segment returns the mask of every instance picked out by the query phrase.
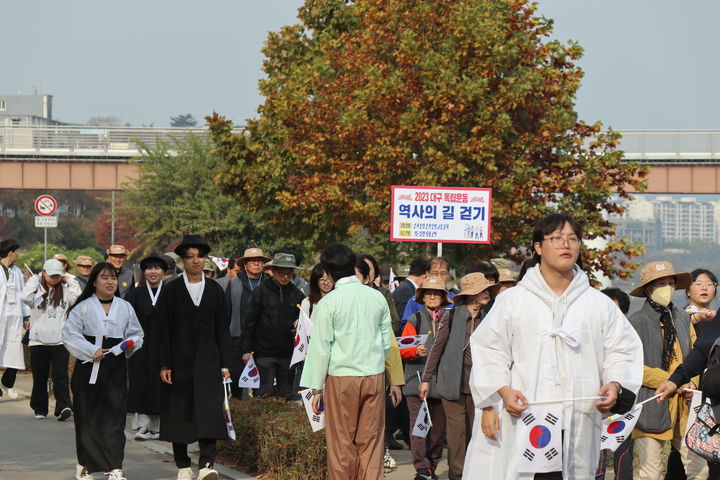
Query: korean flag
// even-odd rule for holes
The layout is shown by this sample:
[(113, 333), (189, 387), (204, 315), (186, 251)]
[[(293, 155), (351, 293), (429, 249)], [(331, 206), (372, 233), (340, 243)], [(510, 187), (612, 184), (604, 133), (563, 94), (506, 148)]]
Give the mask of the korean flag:
[(259, 388), (260, 382), (260, 378), (252, 353), (238, 381), (238, 386), (242, 388)]
[(290, 364), (290, 367), (300, 362), (304, 361), (307, 353), (308, 345), (308, 337), (306, 331), (306, 324), (305, 320), (307, 317), (301, 309), (300, 311), (300, 315), (294, 343), (294, 348)]
[(324, 406), (323, 402), (320, 403), (320, 414), (315, 414), (312, 408), (312, 401), (313, 395), (311, 389), (306, 389), (299, 392), (302, 398), (305, 409), (313, 432), (317, 432), (325, 427)]
[(401, 350), (413, 347), (416, 347), (420, 345), (424, 345), (427, 340), (428, 334), (422, 334), (424, 335), (407, 336), (397, 337), (397, 341), (399, 349)]
[(635, 425), (642, 411), (643, 405), (638, 405), (629, 412), (623, 415), (615, 415), (607, 418), (602, 421), (601, 438), (601, 449), (608, 449), (614, 452), (626, 439), (630, 438)]
[(424, 401), (422, 404), (415, 421), (411, 435), (419, 437), (426, 438), (428, 432), (432, 425), (429, 413), (427, 406), (427, 402)]
[(540, 473), (561, 471), (563, 463), (562, 456), (562, 404), (542, 407), (538, 406), (530, 406), (518, 420), (516, 429), (517, 439), (518, 472), (525, 473)]

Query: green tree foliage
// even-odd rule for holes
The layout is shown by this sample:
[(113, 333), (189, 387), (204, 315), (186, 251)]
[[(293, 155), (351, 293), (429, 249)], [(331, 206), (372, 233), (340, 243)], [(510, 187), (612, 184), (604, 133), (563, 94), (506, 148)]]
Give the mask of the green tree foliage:
[[(583, 53), (580, 45), (550, 40), (552, 21), (536, 14), (535, 5), (523, 0), (492, 2), (481, 0), (359, 0), (307, 0), (299, 12), (299, 23), (270, 34), (264, 48), (266, 78), (259, 83), (266, 102), (259, 107), (260, 119), (247, 121), (245, 135), (231, 135), (231, 123), (217, 114), (208, 118), (218, 152), (226, 164), (226, 174), (215, 177), (224, 192), (235, 195), (238, 202), (267, 216), (276, 228), (290, 229), (320, 246), (366, 229), (371, 234), (389, 232), (390, 185), (484, 186), (493, 188), (492, 245), (481, 249), (460, 245), (448, 246), (447, 251), (460, 258), (475, 254), (486, 258), (502, 255), (521, 260), (524, 252), (515, 247), (528, 245), (534, 220), (553, 211), (569, 212), (582, 222), (590, 238), (611, 236), (614, 232), (603, 213), (621, 211), (611, 194), (627, 197), (633, 189), (642, 189), (645, 171), (636, 164), (621, 162), (621, 152), (615, 150), (619, 134), (579, 120), (573, 108), (582, 73), (576, 63)], [(585, 249), (585, 263), (610, 275), (624, 276), (631, 263), (617, 258), (639, 254), (639, 246), (613, 240), (602, 250)], [(252, 180), (240, 173), (253, 170)]]
[(143, 155), (138, 161), (140, 168), (140, 176), (138, 180), (130, 182), (119, 196), (118, 214), (123, 222), (135, 229), (140, 245), (140, 251), (147, 252), (158, 249), (165, 250), (172, 241), (183, 234), (201, 234), (213, 246), (213, 255), (234, 255), (249, 246), (270, 247), (275, 239), (268, 238), (261, 222), (233, 198), (222, 196), (212, 179), (213, 173), (222, 165), (220, 159), (211, 153), (212, 146), (207, 138), (191, 135), (182, 140), (177, 140), (171, 143), (159, 142), (155, 147), (143, 146)]
[[(19, 260), (16, 262), (17, 266), (25, 270), (26, 263), (31, 268), (34, 273), (38, 273), (42, 268), (44, 261), (44, 243), (36, 243), (25, 246), (21, 245)], [(103, 261), (104, 253), (94, 248), (68, 249), (61, 246), (49, 243), (47, 247), (48, 258), (52, 258), (56, 254), (60, 253), (65, 254), (71, 263), (79, 256), (89, 256), (97, 262)], [(75, 268), (70, 271), (75, 273)]]
[(189, 113), (183, 114), (171, 117), (170, 122), (171, 127), (193, 127), (197, 126), (197, 120)]

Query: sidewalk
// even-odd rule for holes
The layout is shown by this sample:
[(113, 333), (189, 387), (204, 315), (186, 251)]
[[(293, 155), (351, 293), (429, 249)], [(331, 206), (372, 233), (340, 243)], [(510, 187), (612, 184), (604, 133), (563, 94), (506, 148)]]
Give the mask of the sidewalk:
[[(76, 462), (73, 418), (65, 422), (58, 422), (51, 414), (46, 420), (35, 420), (29, 404), (29, 395), (32, 388), (32, 376), (28, 373), (18, 373), (16, 387), (21, 393), (20, 399), (8, 400), (6, 395), (0, 398), (0, 453), (0, 480), (42, 479), (73, 480)], [(171, 446), (168, 442), (152, 441), (136, 442), (133, 438), (134, 432), (128, 428), (126, 434), (127, 440), (125, 450), (124, 473), (129, 480), (175, 480), (178, 471), (173, 463)], [(387, 480), (413, 480), (415, 473), (409, 448), (403, 450), (392, 450), (391, 454), (397, 464), (397, 469), (384, 475)], [(216, 468), (224, 479), (239, 480), (253, 479), (254, 477), (218, 464)], [(447, 462), (443, 459), (436, 472), (442, 478), (447, 478)], [(196, 463), (198, 458), (191, 452), (197, 452), (197, 444), (190, 445), (191, 456)], [(95, 479), (106, 478), (96, 472)], [(51, 397), (51, 413), (54, 404)], [(193, 467), (197, 472), (197, 463)]]
[[(58, 422), (52, 414), (43, 420), (34, 419), (29, 403), (29, 393), (33, 387), (31, 374), (19, 373), (15, 387), (22, 391), (18, 399), (10, 400), (4, 395), (0, 401), (0, 480), (54, 479), (59, 480), (74, 480), (76, 460), (74, 426), (72, 418), (65, 422)], [(151, 441), (137, 442), (131, 439), (135, 432), (127, 430), (123, 471), (128, 480), (175, 480), (177, 475), (177, 470), (172, 459), (171, 447), (167, 442)], [(217, 464), (216, 468), (224, 479), (242, 480), (255, 478)], [(197, 473), (197, 457), (192, 455), (194, 463), (193, 468)], [(197, 451), (197, 444), (190, 446), (190, 451)], [(104, 479), (103, 475), (95, 473), (95, 479)], [(53, 411), (53, 400), (49, 412)]]

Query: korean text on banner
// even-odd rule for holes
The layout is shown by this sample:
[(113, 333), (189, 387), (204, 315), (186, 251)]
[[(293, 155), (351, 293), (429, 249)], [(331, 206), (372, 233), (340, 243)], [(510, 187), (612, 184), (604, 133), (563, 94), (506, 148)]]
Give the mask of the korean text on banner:
[(430, 187), (412, 186), (393, 186), (391, 204), (391, 241), (445, 242), (456, 243), (473, 243), (486, 244), (490, 243), (491, 222), (491, 204), (492, 190), (487, 188)]

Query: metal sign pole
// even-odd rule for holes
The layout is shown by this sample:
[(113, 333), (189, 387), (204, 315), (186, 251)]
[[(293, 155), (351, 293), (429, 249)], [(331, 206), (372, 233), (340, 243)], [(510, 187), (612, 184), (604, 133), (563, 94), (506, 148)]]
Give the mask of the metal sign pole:
[(437, 247), (437, 257), (442, 257), (443, 247), (443, 246), (442, 242), (438, 242)]
[(44, 230), (44, 261), (47, 261), (47, 227), (45, 227)]

